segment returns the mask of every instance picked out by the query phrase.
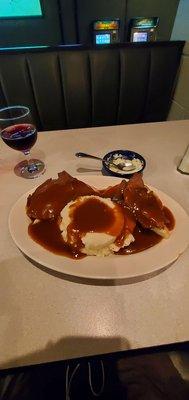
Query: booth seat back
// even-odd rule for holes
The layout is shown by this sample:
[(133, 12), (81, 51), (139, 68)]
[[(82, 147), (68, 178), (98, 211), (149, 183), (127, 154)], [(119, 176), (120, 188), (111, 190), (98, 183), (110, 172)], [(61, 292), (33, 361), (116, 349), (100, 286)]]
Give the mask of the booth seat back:
[(34, 121), (40, 130), (50, 130), (120, 124), (161, 121), (166, 120), (168, 113), (176, 76), (184, 42), (158, 42), (145, 44), (126, 44), (105, 48), (95, 48), (89, 49), (78, 46), (62, 47), (43, 50), (36, 49), (0, 52), (0, 107), (22, 104), (30, 107)]

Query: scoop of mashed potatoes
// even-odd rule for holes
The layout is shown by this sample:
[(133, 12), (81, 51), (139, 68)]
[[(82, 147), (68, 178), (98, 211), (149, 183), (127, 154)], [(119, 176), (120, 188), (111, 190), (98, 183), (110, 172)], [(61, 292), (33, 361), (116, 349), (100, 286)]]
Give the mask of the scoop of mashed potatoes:
[[(132, 234), (128, 232), (128, 228), (124, 230), (125, 224), (125, 219), (123, 211), (118, 204), (114, 203), (110, 198), (102, 198), (98, 196), (82, 196), (84, 197), (79, 197), (74, 201), (68, 203), (61, 212), (61, 219), (60, 227), (64, 241), (72, 247), (77, 247), (83, 253), (87, 255), (106, 256), (118, 251), (123, 247), (127, 246), (135, 240)], [(121, 245), (117, 239), (122, 236), (123, 240), (120, 241)]]

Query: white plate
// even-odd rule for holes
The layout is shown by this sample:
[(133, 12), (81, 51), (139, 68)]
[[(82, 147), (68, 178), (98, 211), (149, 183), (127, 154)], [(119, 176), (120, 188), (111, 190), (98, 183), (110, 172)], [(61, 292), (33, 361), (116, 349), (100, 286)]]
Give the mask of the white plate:
[[(189, 218), (184, 209), (174, 200), (164, 193), (154, 188), (152, 188), (157, 194), (165, 205), (173, 212), (175, 219), (175, 227), (169, 239), (164, 239), (153, 247), (142, 252), (130, 255), (120, 256), (115, 255), (104, 257), (89, 256), (80, 260), (73, 260), (60, 255), (56, 255), (48, 251), (32, 240), (28, 234), (28, 227), (29, 219), (26, 214), (25, 209), (27, 197), (34, 189), (24, 195), (16, 202), (11, 211), (9, 217), (9, 229), (13, 240), (21, 251), (31, 259), (43, 266), (49, 269), (73, 276), (96, 279), (126, 279), (130, 280), (135, 279), (143, 279), (148, 275), (150, 276), (157, 272), (162, 270), (175, 261), (179, 256), (187, 247), (189, 239)], [(103, 188), (120, 182), (120, 178), (100, 176), (83, 176), (78, 178), (96, 188)]]

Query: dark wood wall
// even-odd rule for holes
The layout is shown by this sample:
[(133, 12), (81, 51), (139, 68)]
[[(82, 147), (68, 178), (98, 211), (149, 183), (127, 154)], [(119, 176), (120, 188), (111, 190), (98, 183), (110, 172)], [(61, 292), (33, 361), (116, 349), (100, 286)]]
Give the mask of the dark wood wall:
[(130, 18), (141, 16), (160, 16), (160, 24), (158, 32), (158, 40), (168, 40), (170, 39), (179, 0), (41, 0), (43, 5), (44, 13), (44, 18), (12, 19), (0, 20), (0, 46), (39, 45), (54, 45), (79, 43), (92, 44), (91, 38), (90, 27), (92, 21), (99, 18), (120, 18), (121, 23), (120, 30), (120, 37), (122, 42), (127, 41), (128, 37), (128, 29)]

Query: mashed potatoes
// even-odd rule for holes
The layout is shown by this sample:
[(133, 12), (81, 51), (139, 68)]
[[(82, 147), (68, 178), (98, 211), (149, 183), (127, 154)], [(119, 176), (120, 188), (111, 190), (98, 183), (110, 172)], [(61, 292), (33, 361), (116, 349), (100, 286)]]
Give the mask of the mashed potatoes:
[[(124, 229), (124, 215), (122, 209), (109, 198), (102, 198), (98, 196), (84, 196), (78, 198), (74, 201), (68, 203), (61, 212), (62, 221), (61, 222), (60, 227), (64, 241), (73, 247), (80, 247), (81, 252), (88, 255), (105, 256), (117, 251), (121, 248), (129, 245), (134, 239), (133, 235)], [(122, 235), (123, 239), (119, 245), (119, 240), (115, 240)]]

